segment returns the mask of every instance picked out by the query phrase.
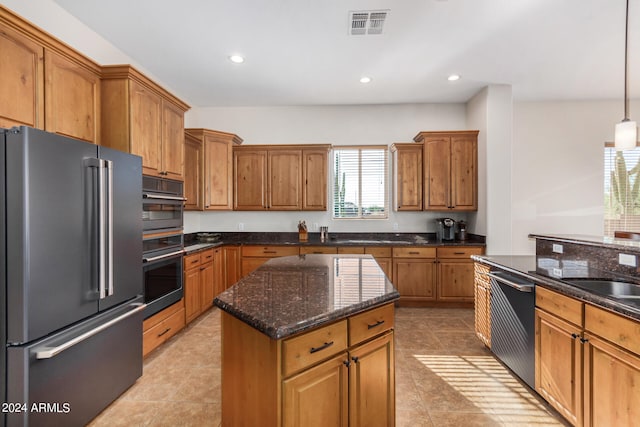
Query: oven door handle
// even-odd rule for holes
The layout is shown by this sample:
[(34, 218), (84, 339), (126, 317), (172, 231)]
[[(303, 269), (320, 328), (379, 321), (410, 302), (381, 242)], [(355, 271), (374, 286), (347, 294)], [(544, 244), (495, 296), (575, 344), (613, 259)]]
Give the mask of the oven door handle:
[(185, 253), (184, 249), (181, 249), (181, 250), (167, 254), (157, 256), (148, 258), (144, 257), (143, 258), (143, 263), (146, 263), (153, 262), (172, 257), (179, 255), (183, 255)]
[(185, 201), (188, 199), (187, 198), (179, 196), (158, 195), (155, 194), (143, 193), (143, 198), (148, 199), (169, 200), (181, 201)]
[(532, 292), (536, 284), (530, 283), (522, 283), (522, 284), (511, 281), (495, 273), (490, 272), (485, 274), (487, 275), (499, 282), (500, 282), (521, 292)]

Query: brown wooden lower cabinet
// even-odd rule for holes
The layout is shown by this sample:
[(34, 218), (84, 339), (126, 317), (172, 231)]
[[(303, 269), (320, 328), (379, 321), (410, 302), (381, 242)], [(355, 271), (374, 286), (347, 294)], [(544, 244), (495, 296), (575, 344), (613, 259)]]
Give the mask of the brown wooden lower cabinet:
[(242, 277), (241, 270), (241, 246), (224, 246), (223, 249), (225, 270), (224, 271), (224, 288), (225, 290), (232, 286)]
[(491, 269), (487, 266), (476, 262), (474, 266), (475, 274), (474, 280), (475, 296), (474, 308), (475, 312), (475, 332), (478, 337), (487, 347), (491, 348), (491, 283), (488, 274)]
[(299, 253), (299, 247), (294, 245), (280, 246), (273, 246), (247, 245), (242, 247), (242, 276), (246, 276), (270, 259), (276, 257), (298, 255)]
[(392, 303), (351, 317), (281, 340), (274, 340), (227, 313), (222, 312), (222, 426), (247, 425), (301, 427), (331, 427), (335, 426), (376, 427), (395, 426), (395, 382), (393, 328), (394, 308)]
[(143, 356), (147, 355), (153, 350), (165, 342), (185, 327), (185, 305), (182, 298), (180, 301), (172, 305), (160, 312), (144, 320), (143, 325)]
[(192, 321), (212, 306), (215, 297), (222, 289), (223, 259), (223, 253), (221, 248), (212, 248), (184, 256), (184, 263), (185, 267), (184, 276), (184, 281), (185, 319), (187, 324)]
[(635, 425), (640, 417), (640, 349), (640, 322), (538, 286), (536, 292), (536, 391), (564, 416), (572, 425), (589, 427)]

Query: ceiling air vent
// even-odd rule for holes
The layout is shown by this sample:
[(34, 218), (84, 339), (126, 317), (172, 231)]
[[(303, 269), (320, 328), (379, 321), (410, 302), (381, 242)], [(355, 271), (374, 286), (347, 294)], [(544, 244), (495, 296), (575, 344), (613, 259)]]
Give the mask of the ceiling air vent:
[(350, 21), (350, 35), (382, 34), (384, 23), (389, 12), (389, 10), (377, 10), (375, 11), (352, 11), (349, 13)]

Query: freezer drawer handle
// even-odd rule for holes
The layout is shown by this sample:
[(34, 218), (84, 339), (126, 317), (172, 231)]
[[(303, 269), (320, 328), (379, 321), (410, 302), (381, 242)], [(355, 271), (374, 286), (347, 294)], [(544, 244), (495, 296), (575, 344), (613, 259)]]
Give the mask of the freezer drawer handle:
[(505, 284), (521, 292), (532, 292), (535, 286), (534, 284), (521, 284), (508, 280), (503, 277), (496, 274), (490, 272), (485, 274), (498, 281)]
[(115, 324), (145, 309), (146, 304), (139, 303), (135, 303), (130, 305), (136, 308), (126, 313), (103, 324), (60, 345), (52, 348), (48, 347), (44, 347), (41, 349), (36, 351), (36, 359), (48, 359), (54, 357), (60, 353), (81, 342), (109, 328)]

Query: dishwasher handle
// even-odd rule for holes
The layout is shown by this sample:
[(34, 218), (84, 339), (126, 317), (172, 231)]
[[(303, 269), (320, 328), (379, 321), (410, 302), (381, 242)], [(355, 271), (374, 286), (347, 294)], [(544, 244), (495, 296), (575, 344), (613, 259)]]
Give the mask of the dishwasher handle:
[(535, 284), (530, 282), (520, 283), (510, 280), (504, 277), (497, 272), (490, 272), (485, 274), (497, 281), (515, 289), (521, 292), (531, 292), (535, 289)]

